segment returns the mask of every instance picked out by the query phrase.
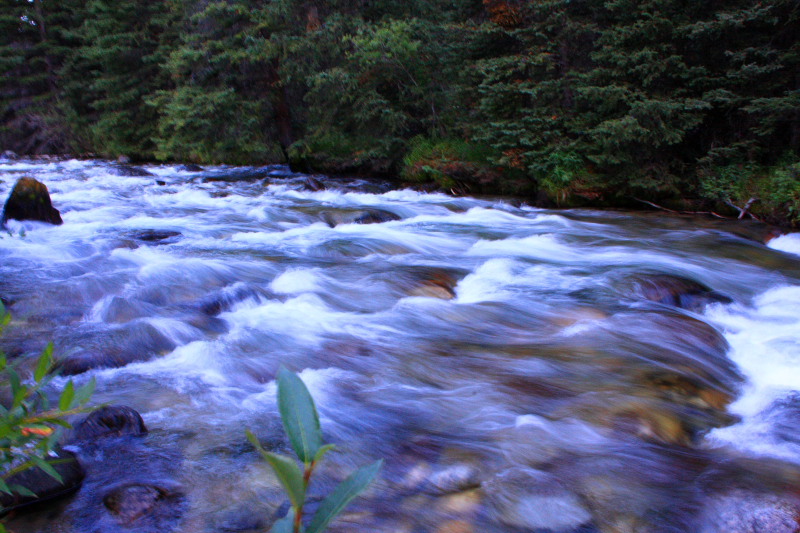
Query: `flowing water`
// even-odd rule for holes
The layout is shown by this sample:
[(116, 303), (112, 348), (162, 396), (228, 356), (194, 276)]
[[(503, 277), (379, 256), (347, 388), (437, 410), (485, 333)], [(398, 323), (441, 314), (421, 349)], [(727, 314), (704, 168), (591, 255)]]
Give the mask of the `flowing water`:
[[(379, 183), (318, 177), (328, 188), (314, 192), (283, 166), (244, 170), (217, 167), (196, 174), (171, 166), (148, 166), (151, 176), (121, 176), (110, 163), (85, 161), (22, 162), (0, 160), (0, 198), (5, 198), (18, 177), (28, 174), (47, 184), (64, 226), (12, 221), (0, 240), (0, 294), (14, 318), (0, 345), (11, 355), (30, 362), (50, 339), (63, 368), (79, 384), (96, 379), (95, 403), (129, 405), (141, 413), (150, 431), (144, 447), (171, 464), (168, 476), (182, 497), (178, 520), (165, 529), (183, 532), (264, 531), (287, 507), (277, 481), (247, 442), (244, 432), (249, 427), (269, 449), (289, 453), (277, 412), (274, 377), (281, 364), (299, 373), (318, 404), (325, 440), (338, 446), (316, 474), (311, 495), (323, 496), (354, 468), (384, 457), (386, 464), (377, 481), (329, 529), (334, 532), (680, 532), (797, 531), (800, 455), (800, 239), (790, 235), (762, 244), (763, 228), (743, 223), (589, 210), (547, 211), (500, 200), (463, 198), (391, 189)], [(11, 522), (19, 533), (42, 531), (64, 533), (150, 531), (146, 525), (97, 518), (90, 477), (81, 492), (61, 507)], [(128, 465), (121, 454), (114, 476), (145, 481), (147, 454)]]

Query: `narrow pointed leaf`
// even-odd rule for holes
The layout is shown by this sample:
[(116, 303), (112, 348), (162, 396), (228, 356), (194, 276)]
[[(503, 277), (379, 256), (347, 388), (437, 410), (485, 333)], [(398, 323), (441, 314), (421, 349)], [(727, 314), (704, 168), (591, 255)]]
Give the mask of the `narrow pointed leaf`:
[(37, 494), (36, 494), (30, 490), (23, 486), (18, 484), (14, 484), (9, 486), (12, 492), (19, 495), (28, 497), (37, 498)]
[(64, 411), (69, 410), (72, 405), (73, 400), (75, 396), (75, 391), (73, 381), (69, 380), (61, 394), (59, 402), (59, 410)]
[(10, 488), (2, 478), (0, 478), (0, 492), (10, 495), (14, 495), (13, 494)]
[(52, 365), (53, 344), (51, 341), (40, 356), (34, 375), (35, 383), (41, 383)]
[(275, 472), (279, 480), (287, 492), (293, 506), (299, 507), (303, 504), (305, 496), (305, 490), (303, 480), (303, 475), (297, 464), (293, 459), (264, 450), (255, 436), (248, 430), (246, 432), (248, 439), (270, 465)]
[(295, 511), (292, 507), (286, 516), (274, 523), (270, 530), (270, 533), (293, 533), (293, 529), (295, 517)]
[(321, 533), (336, 516), (359, 494), (371, 483), (383, 464), (383, 459), (372, 464), (361, 468), (346, 479), (323, 501), (307, 529), (307, 533)]
[(317, 453), (322, 444), (322, 439), (319, 419), (314, 402), (308, 390), (302, 380), (295, 374), (282, 367), (278, 374), (278, 404), (283, 424), (292, 446), (299, 459), (304, 463), (309, 464)]
[(75, 394), (74, 404), (79, 406), (83, 405), (89, 401), (94, 392), (96, 385), (96, 381), (94, 376), (90, 381), (83, 386), (78, 389)]
[(335, 449), (335, 445), (329, 444), (321, 447), (317, 452), (315, 456), (313, 462), (317, 463), (329, 452)]
[(64, 482), (63, 481), (61, 476), (50, 464), (40, 457), (33, 455), (30, 459), (34, 464), (44, 472), (60, 483)]

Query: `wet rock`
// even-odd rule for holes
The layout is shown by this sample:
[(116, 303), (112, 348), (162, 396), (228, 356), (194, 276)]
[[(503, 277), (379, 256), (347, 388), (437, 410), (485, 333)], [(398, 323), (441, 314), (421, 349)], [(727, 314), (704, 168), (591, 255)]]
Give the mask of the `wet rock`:
[(137, 361), (147, 360), (152, 357), (170, 352), (176, 347), (176, 343), (167, 337), (151, 324), (140, 321), (134, 321), (113, 328), (103, 334), (96, 333), (89, 336), (78, 336), (74, 341), (83, 343), (79, 351), (63, 354), (58, 363), (62, 375), (74, 375), (98, 368), (118, 368)]
[(156, 184), (160, 186), (166, 186), (166, 181), (162, 180), (156, 180)]
[(147, 429), (140, 414), (130, 407), (116, 405), (103, 407), (95, 411), (75, 426), (73, 440), (78, 441), (93, 441), (101, 438), (127, 436), (142, 436), (147, 434)]
[(677, 307), (689, 310), (698, 310), (708, 304), (716, 302), (731, 303), (731, 298), (712, 290), (708, 287), (691, 279), (665, 274), (655, 274), (638, 276), (629, 279), (624, 282), (621, 288), (632, 296), (666, 305)]
[(447, 300), (452, 299), (456, 296), (455, 291), (455, 287), (457, 284), (457, 278), (449, 272), (438, 269), (423, 269), (415, 273), (412, 282), (414, 286), (408, 292), (409, 296), (428, 297), (437, 298)]
[(109, 171), (111, 174), (123, 177), (152, 177), (154, 174), (140, 167), (128, 165), (129, 164), (117, 164), (110, 167)]
[(302, 181), (301, 186), (302, 190), (317, 192), (323, 190), (326, 188), (324, 184), (316, 178), (309, 176)]
[(83, 488), (70, 506), (70, 511), (76, 530), (85, 533), (165, 533), (176, 529), (186, 508), (185, 490), (177, 478), (182, 460), (177, 450), (166, 447), (154, 448), (148, 445), (144, 437), (147, 431), (139, 414), (128, 406), (113, 406), (94, 413), (76, 426), (76, 437), (71, 442), (86, 472)]
[(0, 226), (4, 226), (8, 219), (40, 221), (56, 225), (63, 224), (60, 212), (52, 206), (48, 189), (44, 184), (31, 177), (23, 177), (18, 180), (5, 204)]
[(591, 516), (577, 496), (568, 490), (553, 476), (543, 472), (527, 471), (509, 472), (501, 474), (485, 485), (487, 496), (497, 511), (500, 521), (508, 526), (528, 530), (555, 532), (570, 532), (591, 521)]
[(706, 506), (701, 514), (701, 533), (800, 533), (800, 503), (797, 499), (773, 494), (760, 494), (745, 490), (734, 490), (724, 494), (713, 496)]
[(152, 511), (159, 501), (165, 498), (166, 493), (157, 486), (134, 484), (111, 489), (103, 499), (104, 506), (123, 524), (129, 525)]
[(167, 230), (153, 230), (148, 229), (144, 230), (139, 230), (128, 233), (127, 237), (141, 242), (148, 243), (167, 244), (177, 241), (181, 234), (180, 232)]
[(14, 151), (10, 150), (5, 150), (2, 154), (1, 156), (6, 159), (10, 160), (14, 160), (18, 159), (18, 156)]
[(342, 224), (375, 224), (402, 219), (397, 215), (389, 211), (378, 209), (367, 209), (358, 211), (344, 212), (327, 212), (323, 213), (323, 220), (331, 227), (335, 227)]
[(52, 465), (61, 478), (60, 482), (36, 466), (14, 475), (4, 481), (9, 485), (19, 485), (33, 492), (36, 496), (15, 494), (11, 495), (0, 492), (0, 508), (5, 512), (18, 508), (51, 500), (71, 494), (79, 488), (84, 477), (84, 472), (76, 458), (75, 454), (67, 450), (57, 449), (49, 461), (56, 461), (63, 460), (63, 463), (56, 463)]
[(205, 170), (205, 169), (198, 165), (194, 164), (184, 164), (186, 165), (182, 165), (177, 168), (178, 171), (189, 172), (201, 172)]
[(428, 483), (424, 491), (430, 494), (448, 494), (460, 492), (475, 488), (481, 485), (481, 480), (478, 470), (473, 466), (465, 464), (457, 464), (435, 472), (428, 477)]
[(121, 155), (117, 157), (117, 162), (121, 165), (127, 165), (131, 163), (131, 158), (125, 155)]

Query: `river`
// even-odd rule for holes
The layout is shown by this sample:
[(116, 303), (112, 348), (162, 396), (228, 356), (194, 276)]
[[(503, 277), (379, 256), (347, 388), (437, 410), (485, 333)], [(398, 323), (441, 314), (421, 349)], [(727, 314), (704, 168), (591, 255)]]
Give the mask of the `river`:
[[(614, 211), (539, 209), (501, 199), (469, 198), (394, 189), (380, 182), (319, 177), (324, 190), (280, 166), (251, 169), (213, 167), (194, 173), (175, 166), (146, 165), (149, 176), (121, 176), (115, 165), (99, 161), (0, 161), (0, 198), (5, 199), (17, 178), (28, 174), (47, 184), (64, 226), (12, 221), (0, 240), (0, 293), (14, 318), (0, 345), (8, 354), (31, 361), (51, 339), (64, 372), (79, 384), (96, 379), (95, 404), (123, 404), (140, 411), (149, 430), (145, 447), (173, 454), (171, 480), (181, 499), (179, 516), (168, 525), (122, 524), (91, 515), (108, 511), (91, 505), (99, 488), (86, 488), (54, 510), (12, 520), (14, 531), (67, 533), (264, 531), (287, 507), (277, 481), (244, 438), (249, 427), (269, 449), (289, 453), (276, 407), (274, 376), (281, 365), (299, 373), (316, 400), (326, 441), (338, 445), (316, 474), (311, 495), (322, 496), (353, 469), (383, 457), (386, 462), (377, 481), (330, 526), (331, 532), (511, 533), (797, 532), (800, 468), (800, 238), (788, 234), (764, 244), (766, 230), (753, 223)], [(119, 457), (117, 477), (134, 476), (139, 466)]]

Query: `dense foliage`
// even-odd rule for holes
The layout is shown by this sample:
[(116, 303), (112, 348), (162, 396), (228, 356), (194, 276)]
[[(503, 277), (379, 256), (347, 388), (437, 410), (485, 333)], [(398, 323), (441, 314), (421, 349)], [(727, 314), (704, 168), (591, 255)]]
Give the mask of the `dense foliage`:
[(5, 74), (0, 82), (0, 146), (24, 153), (68, 152), (194, 162), (264, 163), (290, 159), (297, 168), (401, 175), (410, 180), (432, 180), (453, 191), (526, 193), (562, 205), (589, 202), (621, 205), (639, 198), (655, 201), (696, 200), (715, 208), (759, 198), (753, 209), (780, 220), (800, 220), (800, 5), (794, 0), (692, 2), (684, 0), (537, 0), (370, 0), (274, 0), (256, 4), (235, 0), (105, 1), (1, 0), (0, 64)]

